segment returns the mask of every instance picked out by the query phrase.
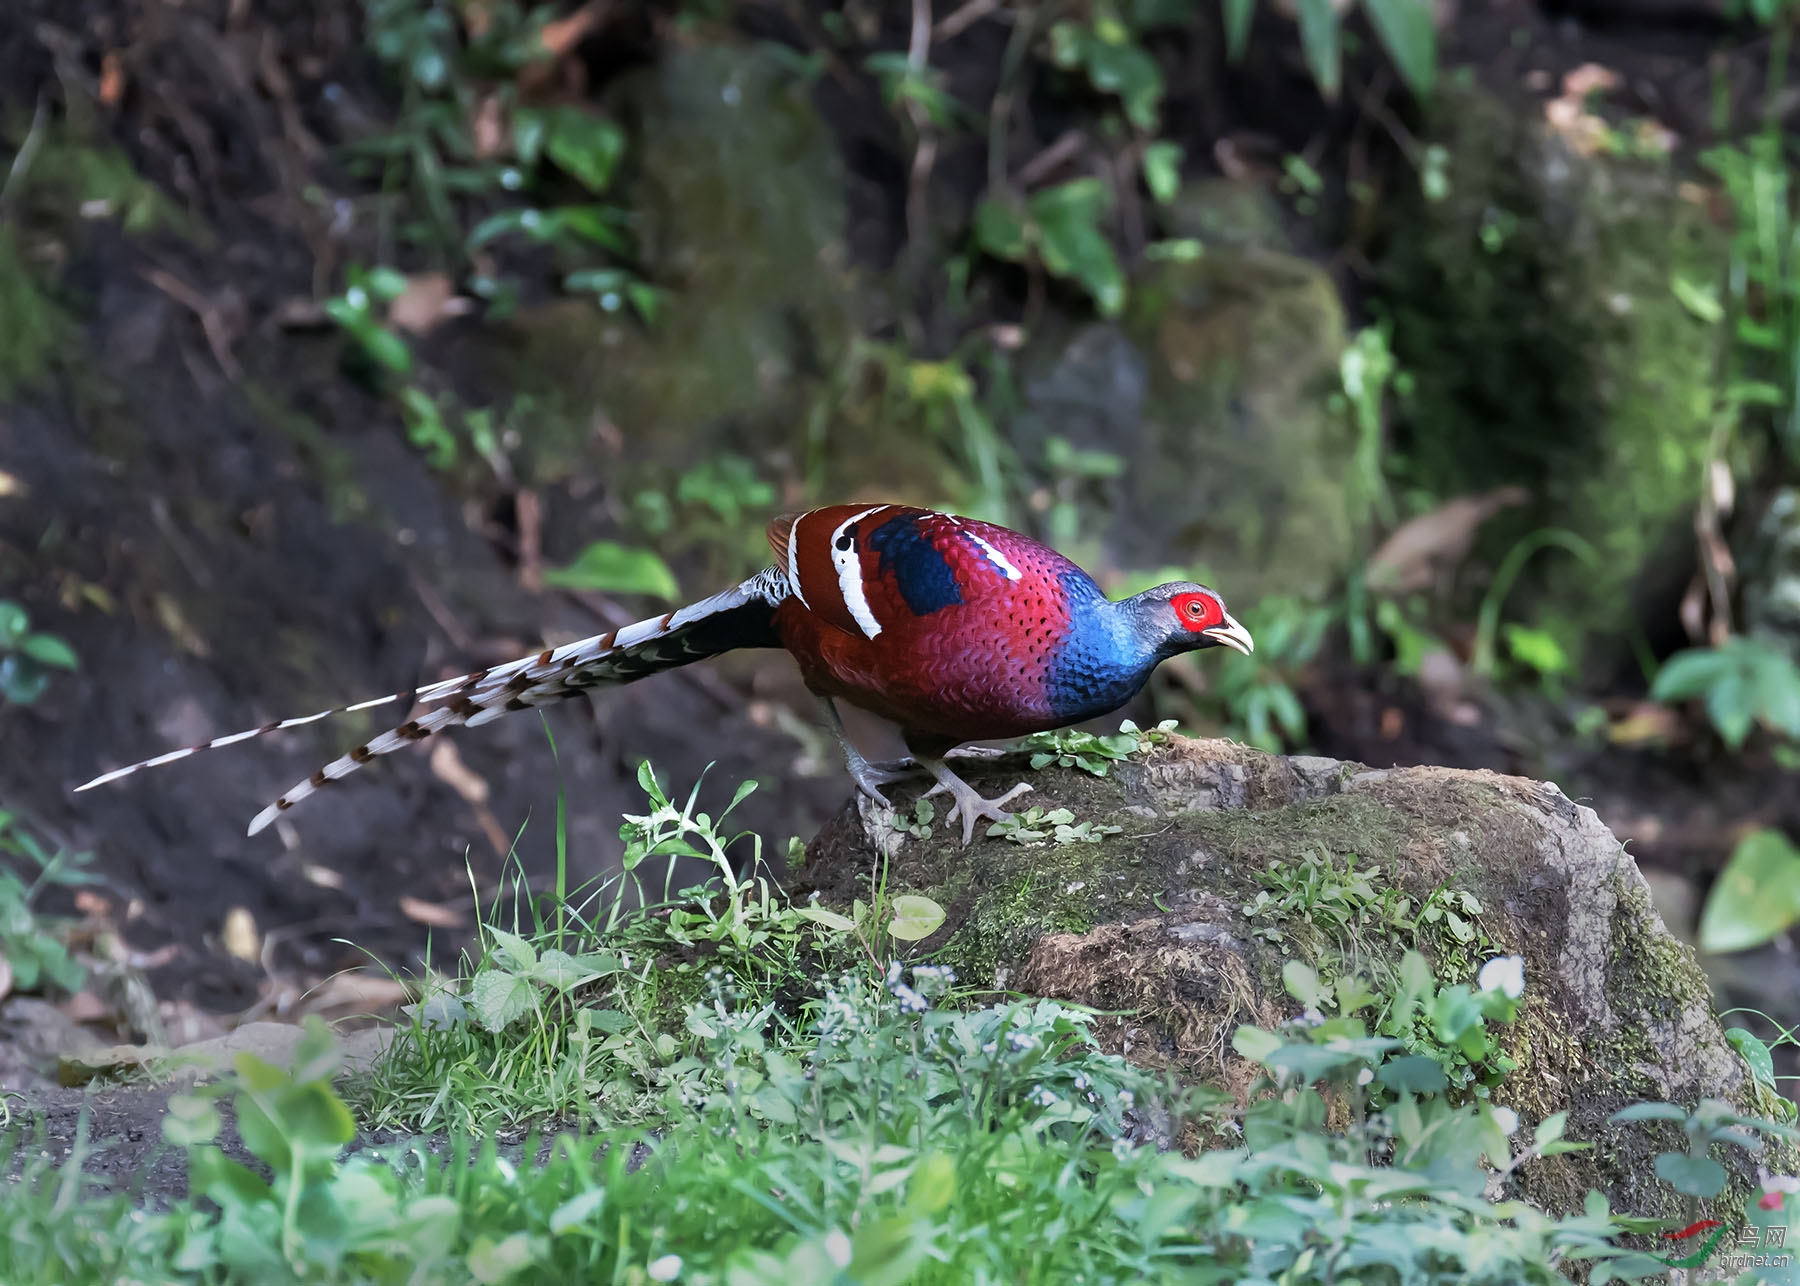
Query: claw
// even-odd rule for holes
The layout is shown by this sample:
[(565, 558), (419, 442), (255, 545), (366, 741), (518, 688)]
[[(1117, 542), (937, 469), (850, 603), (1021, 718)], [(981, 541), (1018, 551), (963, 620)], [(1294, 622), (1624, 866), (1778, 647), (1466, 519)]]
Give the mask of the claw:
[(857, 749), (850, 739), (833, 702), (828, 698), (821, 698), (821, 703), (845, 757), (847, 768), (859, 790), (880, 806), (891, 810), (892, 805), (880, 788), (904, 780), (920, 771), (918, 763), (910, 758), (891, 761), (869, 762)]
[(962, 844), (965, 848), (972, 842), (977, 821), (983, 819), (999, 822), (1009, 816), (1002, 806), (1018, 796), (1034, 789), (1030, 784), (1021, 782), (1002, 796), (992, 799), (985, 798), (953, 772), (943, 761), (921, 757), (919, 762), (934, 775), (937, 782), (923, 797), (947, 792), (955, 801), (948, 814), (948, 820), (961, 819), (963, 833)]

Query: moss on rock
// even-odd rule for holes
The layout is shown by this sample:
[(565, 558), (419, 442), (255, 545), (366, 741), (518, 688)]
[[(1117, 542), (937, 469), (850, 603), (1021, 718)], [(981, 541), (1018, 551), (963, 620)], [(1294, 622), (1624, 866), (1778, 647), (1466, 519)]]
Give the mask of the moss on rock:
[(1495, 519), (1483, 536), (1494, 558), (1527, 532), (1548, 525), (1571, 530), (1594, 548), (1591, 564), (1552, 552), (1527, 577), (1536, 618), (1575, 649), (1589, 635), (1603, 655), (1627, 643), (1618, 633), (1633, 594), (1655, 591), (1658, 556), (1686, 535), (1712, 426), (1715, 346), (1707, 325), (1687, 312), (1670, 287), (1675, 276), (1699, 283), (1715, 280), (1725, 260), (1727, 234), (1681, 193), (1669, 167), (1646, 161), (1580, 155), (1538, 118), (1521, 115), (1473, 86), (1446, 86), (1433, 108), (1428, 137), (1448, 154), (1448, 191), (1437, 201), (1410, 191), (1387, 204), (1385, 247), (1376, 255), (1381, 295), (1394, 321), (1392, 345), (1415, 387), (1400, 409), (1396, 458), (1409, 483), (1427, 495), (1461, 494), (1508, 480), (1531, 488), (1535, 504)]
[[(812, 843), (797, 889), (843, 907), (862, 896), (885, 854), (890, 892), (924, 892), (946, 906), (946, 922), (922, 947), (969, 981), (1090, 1005), (1110, 1015), (1100, 1025), (1109, 1047), (1141, 1063), (1242, 1092), (1256, 1071), (1230, 1049), (1232, 1032), (1245, 1021), (1271, 1028), (1296, 1012), (1280, 981), (1288, 957), (1356, 963), (1379, 977), (1410, 947), (1431, 957), (1444, 981), (1470, 981), (1484, 954), (1520, 954), (1529, 987), (1520, 1020), (1502, 1031), (1505, 1052), (1519, 1064), (1493, 1093), (1529, 1125), (1566, 1110), (1570, 1136), (1597, 1145), (1518, 1172), (1518, 1194), (1549, 1210), (1577, 1210), (1590, 1187), (1607, 1191), (1617, 1208), (1650, 1217), (1686, 1211), (1654, 1174), (1654, 1156), (1667, 1145), (1640, 1127), (1611, 1127), (1610, 1115), (1633, 1101), (1727, 1098), (1744, 1112), (1770, 1114), (1776, 1106), (1724, 1038), (1693, 951), (1666, 933), (1635, 864), (1596, 816), (1546, 784), (1485, 772), (1429, 768), (1377, 770), (1315, 758), (1278, 758), (1229, 742), (1176, 740), (1099, 778), (1072, 769), (1036, 772), (1027, 802), (1121, 829), (1097, 843), (1033, 844), (983, 838), (966, 850), (942, 826), (917, 839), (867, 800), (846, 808)], [(1402, 934), (1390, 918), (1347, 932), (1327, 917), (1272, 935), (1266, 908), (1246, 913), (1276, 863), (1299, 864), (1316, 853), (1314, 870), (1379, 867), (1375, 898), (1397, 887), (1417, 910), (1438, 889), (1476, 897), (1476, 948), (1438, 923)], [(971, 782), (988, 791), (1018, 779), (1027, 765), (1011, 757), (969, 770)], [(1751, 1173), (1742, 1156), (1724, 1157), (1742, 1189)]]

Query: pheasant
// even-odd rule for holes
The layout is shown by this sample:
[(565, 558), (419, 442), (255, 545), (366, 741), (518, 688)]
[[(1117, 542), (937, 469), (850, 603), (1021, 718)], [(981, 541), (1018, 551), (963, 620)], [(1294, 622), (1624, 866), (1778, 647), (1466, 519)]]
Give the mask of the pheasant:
[[(343, 713), (403, 700), (433, 707), (324, 766), (255, 816), (248, 834), (259, 833), (281, 813), (372, 760), (447, 728), (480, 725), (511, 711), (539, 706), (604, 685), (624, 683), (740, 648), (784, 648), (797, 660), (806, 686), (818, 697), (859, 790), (886, 807), (882, 788), (923, 770), (936, 780), (928, 795), (948, 794), (966, 848), (979, 820), (1002, 820), (1005, 804), (1031, 787), (1023, 782), (997, 798), (984, 798), (952, 770), (945, 758), (965, 742), (1004, 739), (1071, 725), (1117, 710), (1138, 693), (1157, 664), (1179, 653), (1221, 645), (1249, 654), (1254, 642), (1212, 589), (1176, 581), (1113, 602), (1083, 570), (1048, 547), (1008, 528), (920, 508), (890, 504), (841, 504), (775, 518), (767, 528), (774, 563), (735, 587), (667, 614), (483, 670), (317, 714), (281, 720), (105, 773), (76, 789), (84, 791), (150, 767)], [(870, 763), (850, 741), (836, 708), (840, 699), (899, 724), (910, 758)]]

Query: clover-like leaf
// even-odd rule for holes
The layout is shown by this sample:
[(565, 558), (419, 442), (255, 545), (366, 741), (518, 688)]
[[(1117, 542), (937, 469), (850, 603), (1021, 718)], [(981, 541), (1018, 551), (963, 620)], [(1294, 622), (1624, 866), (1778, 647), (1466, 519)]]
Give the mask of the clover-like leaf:
[(903, 941), (918, 941), (928, 936), (942, 925), (946, 914), (943, 908), (933, 900), (919, 895), (900, 895), (893, 902), (894, 917), (887, 929), (890, 935)]

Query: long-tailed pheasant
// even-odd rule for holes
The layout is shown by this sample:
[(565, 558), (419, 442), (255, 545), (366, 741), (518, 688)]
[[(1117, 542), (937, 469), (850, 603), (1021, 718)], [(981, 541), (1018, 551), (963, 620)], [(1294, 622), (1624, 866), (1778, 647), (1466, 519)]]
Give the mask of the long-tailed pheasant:
[[(731, 589), (670, 613), (477, 672), (330, 711), (276, 722), (108, 772), (76, 789), (84, 790), (197, 753), (346, 712), (404, 700), (434, 707), (325, 766), (256, 815), (248, 830), (253, 835), (325, 784), (341, 779), (371, 760), (450, 727), (471, 726), (607, 684), (623, 683), (739, 648), (780, 647), (795, 656), (807, 687), (819, 697), (859, 789), (885, 806), (882, 787), (922, 768), (937, 780), (929, 794), (948, 793), (966, 847), (979, 819), (999, 820), (1024, 783), (995, 799), (984, 798), (950, 769), (944, 756), (964, 742), (1009, 738), (1074, 724), (1116, 710), (1137, 694), (1159, 662), (1183, 652), (1220, 644), (1249, 654), (1254, 642), (1213, 590), (1188, 582), (1170, 583), (1112, 602), (1083, 570), (1046, 546), (1007, 528), (914, 507), (844, 504), (778, 517), (767, 528), (774, 564)], [(840, 699), (898, 723), (913, 759), (871, 764), (845, 734), (833, 700)]]

